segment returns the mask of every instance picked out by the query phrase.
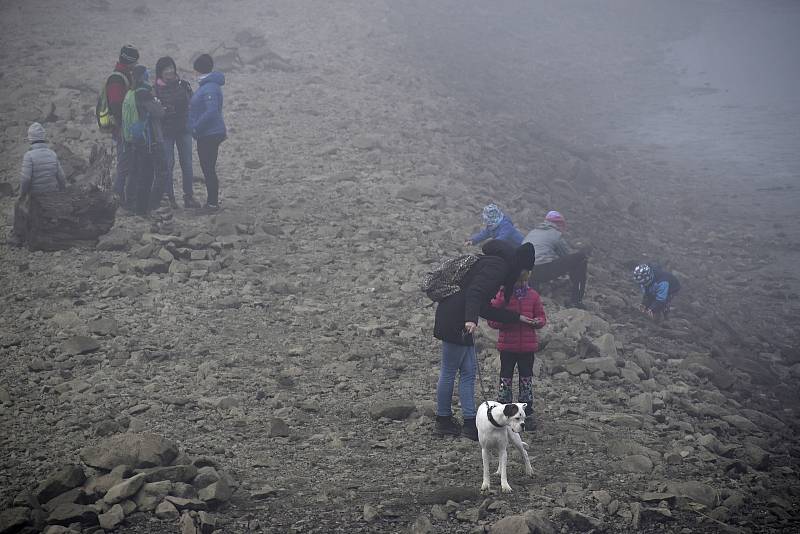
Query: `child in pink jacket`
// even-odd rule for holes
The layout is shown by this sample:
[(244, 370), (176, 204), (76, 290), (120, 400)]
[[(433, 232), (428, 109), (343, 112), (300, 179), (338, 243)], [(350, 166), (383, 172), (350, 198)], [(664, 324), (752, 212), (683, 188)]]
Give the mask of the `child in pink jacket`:
[(534, 325), (519, 323), (500, 323), (492, 321), (487, 322), (492, 328), (499, 329), (497, 347), (500, 352), (501, 364), (498, 403), (512, 403), (512, 383), (514, 368), (518, 367), (519, 383), (518, 402), (527, 403), (526, 412), (526, 428), (532, 430), (535, 425), (532, 406), (533, 398), (532, 386), (534, 357), (538, 347), (538, 339), (536, 331), (546, 325), (546, 318), (539, 294), (528, 285), (527, 272), (523, 272), (515, 285), (513, 294), (506, 304), (502, 287), (490, 304), (494, 307), (514, 311), (534, 319)]

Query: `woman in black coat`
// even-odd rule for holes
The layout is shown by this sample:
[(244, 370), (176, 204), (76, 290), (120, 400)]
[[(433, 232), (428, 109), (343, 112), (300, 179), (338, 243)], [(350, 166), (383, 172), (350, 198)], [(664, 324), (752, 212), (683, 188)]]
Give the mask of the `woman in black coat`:
[(533, 319), (505, 309), (492, 308), (490, 302), (502, 285), (508, 302), (513, 292), (513, 287), (521, 272), (533, 269), (535, 254), (534, 246), (529, 243), (516, 247), (503, 240), (491, 240), (482, 247), (483, 255), (470, 269), (460, 283), (461, 290), (439, 303), (435, 314), (434, 337), (442, 341), (442, 357), (440, 374), (437, 386), (437, 431), (442, 434), (460, 435), (462, 428), (453, 420), (451, 405), (456, 373), (460, 373), (459, 388), (459, 397), (464, 419), (463, 435), (474, 440), (478, 440), (475, 419), (474, 385), (477, 367), (477, 358), (474, 347), (473, 334), (477, 327), (478, 317), (505, 323), (521, 322), (533, 325)]

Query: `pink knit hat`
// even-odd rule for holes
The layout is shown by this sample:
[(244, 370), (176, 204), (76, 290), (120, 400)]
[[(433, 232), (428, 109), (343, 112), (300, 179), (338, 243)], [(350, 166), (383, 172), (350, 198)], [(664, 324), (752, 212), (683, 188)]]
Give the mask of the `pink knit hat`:
[(549, 211), (545, 217), (545, 221), (551, 222), (555, 224), (559, 229), (563, 230), (566, 225), (565, 220), (563, 216), (560, 212), (556, 211)]

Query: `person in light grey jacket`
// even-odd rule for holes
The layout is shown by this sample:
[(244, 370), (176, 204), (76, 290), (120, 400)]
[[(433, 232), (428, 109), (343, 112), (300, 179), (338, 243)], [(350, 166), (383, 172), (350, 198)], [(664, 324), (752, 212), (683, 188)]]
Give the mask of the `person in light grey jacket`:
[(30, 125), (27, 138), (32, 147), (24, 154), (20, 182), (20, 196), (15, 205), (14, 212), (14, 225), (10, 242), (13, 246), (22, 246), (24, 239), (24, 228), (27, 218), (27, 200), (29, 195), (52, 192), (64, 191), (66, 184), (64, 171), (55, 152), (49, 148), (46, 142), (46, 131), (40, 123), (36, 122)]
[(572, 294), (567, 306), (582, 308), (587, 278), (588, 256), (587, 251), (573, 251), (563, 237), (566, 226), (564, 217), (558, 211), (550, 211), (546, 216), (544, 222), (536, 226), (525, 238), (523, 243), (533, 243), (536, 253), (535, 263), (530, 279), (532, 286), (538, 291), (541, 283), (553, 280), (568, 273), (572, 286)]
[(61, 191), (65, 189), (65, 177), (64, 172), (56, 154), (46, 143), (46, 131), (40, 123), (35, 122), (28, 128), (28, 138), (31, 146), (24, 156), (21, 175), (20, 190), (21, 198), (31, 193), (39, 193)]

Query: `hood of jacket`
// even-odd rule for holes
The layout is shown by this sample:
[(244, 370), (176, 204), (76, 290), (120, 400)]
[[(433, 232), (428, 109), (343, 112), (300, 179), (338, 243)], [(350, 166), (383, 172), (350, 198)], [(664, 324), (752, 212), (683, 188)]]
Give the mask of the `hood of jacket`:
[(220, 86), (225, 85), (225, 77), (223, 73), (218, 71), (213, 71), (203, 76), (198, 80), (198, 84), (202, 86), (208, 83), (214, 83)]
[(156, 65), (155, 70), (156, 80), (161, 79), (161, 76), (164, 69), (171, 66), (177, 75), (177, 66), (173, 58), (169, 56), (165, 56), (158, 59)]

